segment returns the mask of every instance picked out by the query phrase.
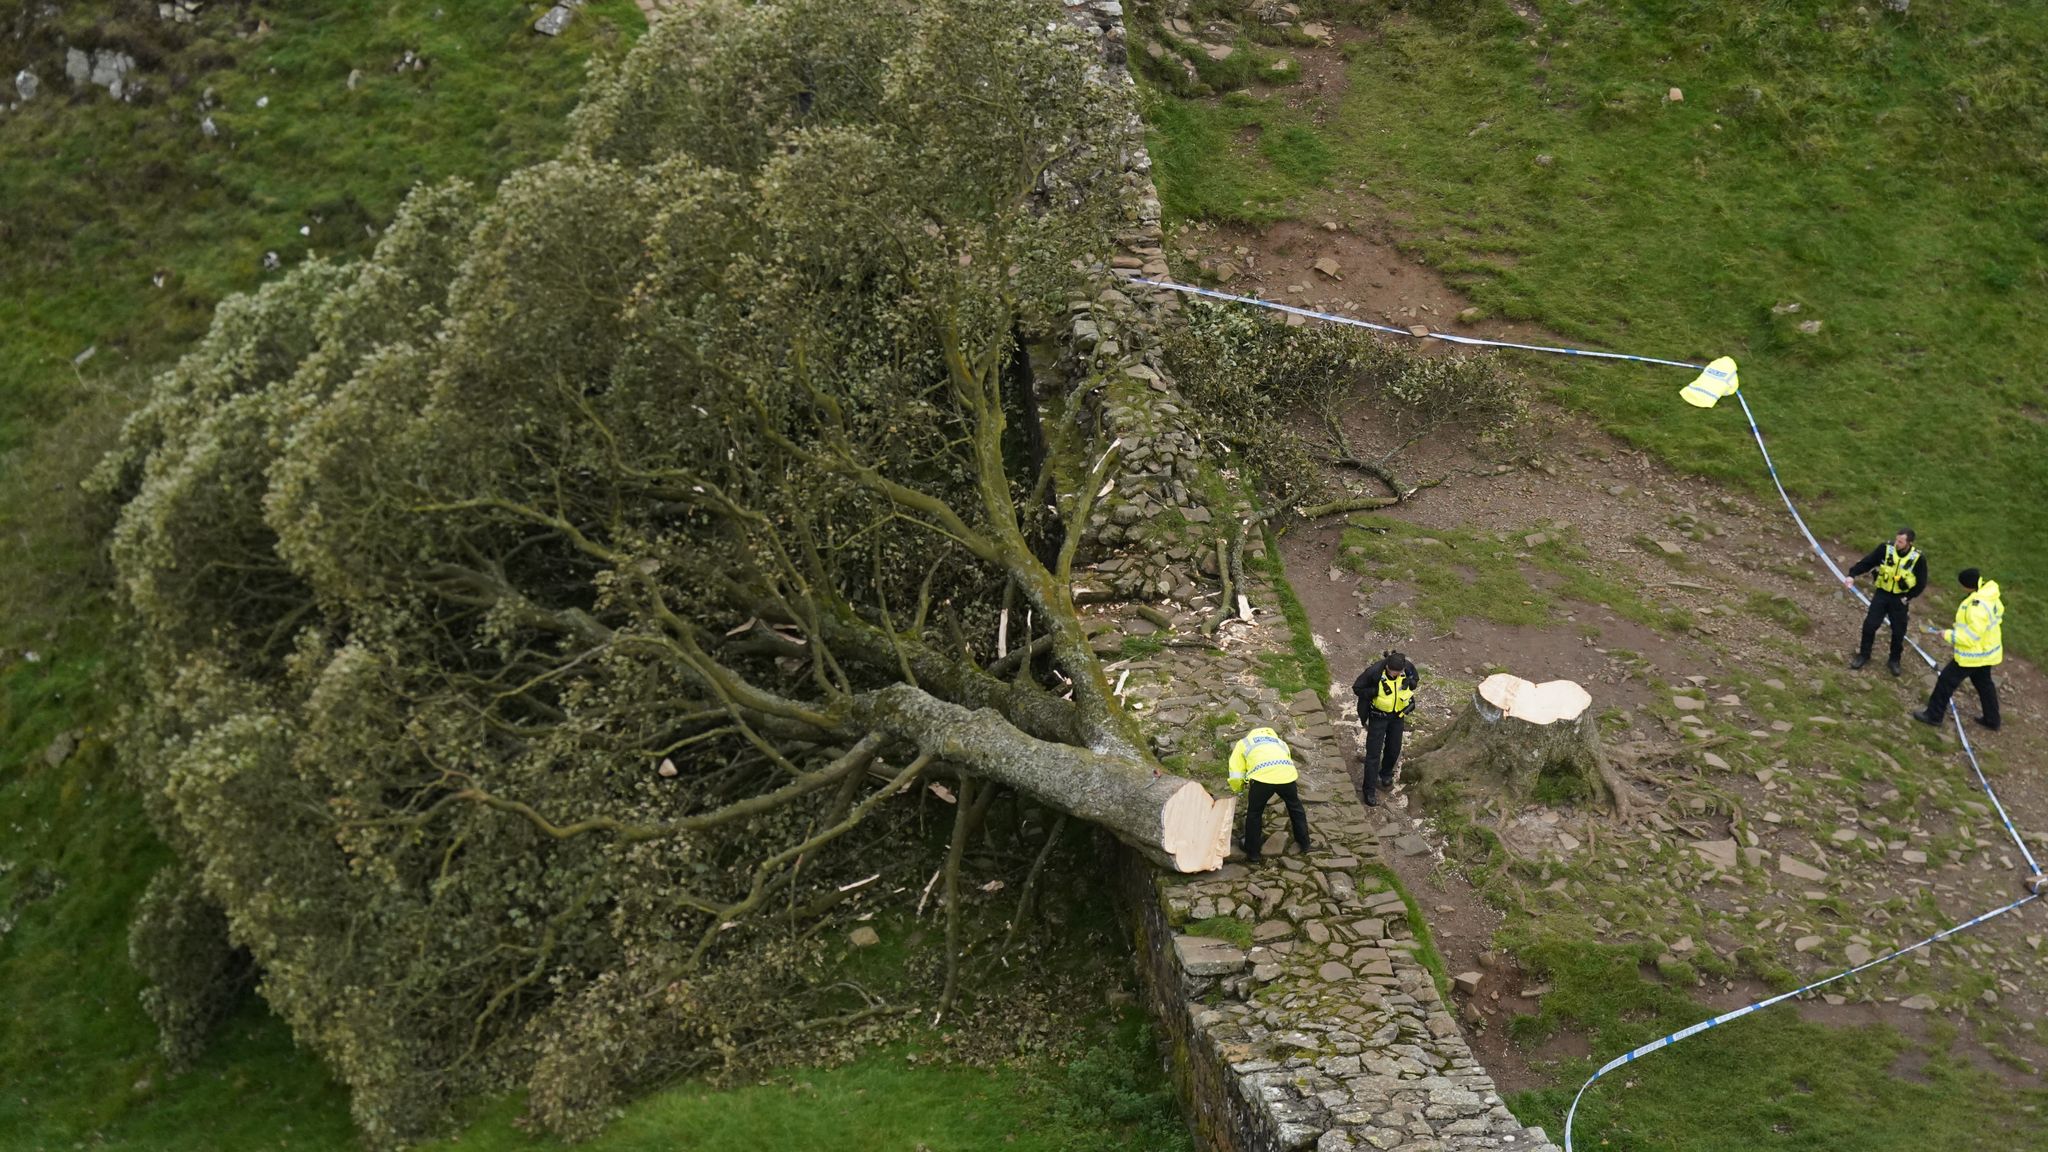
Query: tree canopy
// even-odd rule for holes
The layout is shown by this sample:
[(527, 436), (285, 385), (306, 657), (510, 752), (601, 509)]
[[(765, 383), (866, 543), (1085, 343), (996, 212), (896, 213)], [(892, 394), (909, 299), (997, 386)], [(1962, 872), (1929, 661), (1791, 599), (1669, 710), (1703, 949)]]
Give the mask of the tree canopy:
[[(1213, 862), (1211, 848), (1162, 834), (1161, 810), (1210, 802), (1199, 787), (1161, 772), (1107, 686), (1068, 593), (1082, 526), (1116, 452), (1092, 441), (1088, 379), (1061, 391), (1025, 351), (1062, 323), (1124, 208), (1121, 153), (1133, 122), (1125, 90), (1101, 82), (1094, 46), (1046, 0), (956, 0), (920, 5), (706, 0), (660, 23), (613, 74), (594, 79), (565, 153), (486, 192), (458, 184), (416, 190), (366, 262), (309, 261), (256, 293), (224, 303), (203, 343), (159, 380), (96, 480), (122, 507), (111, 546), (145, 676), (130, 761), (180, 865), (153, 888), (135, 948), (142, 963), (232, 965), (228, 950), (175, 938), (226, 927), (272, 1005), (350, 1088), (359, 1128), (379, 1146), (419, 1134), (462, 1092), (522, 1081), (542, 1122), (573, 1132), (628, 1084), (728, 1052), (746, 1032), (781, 1022), (773, 1006), (809, 978), (817, 951), (792, 925), (827, 913), (888, 840), (887, 801), (926, 771), (960, 772), (1102, 824), (1160, 859)], [(218, 1013), (219, 973), (162, 973), (151, 1004), (177, 1052)]]

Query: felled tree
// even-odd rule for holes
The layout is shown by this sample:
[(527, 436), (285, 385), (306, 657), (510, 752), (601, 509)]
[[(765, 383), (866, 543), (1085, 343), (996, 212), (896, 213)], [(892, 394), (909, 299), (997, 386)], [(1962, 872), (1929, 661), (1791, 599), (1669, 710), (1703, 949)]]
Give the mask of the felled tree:
[[(1110, 691), (1068, 594), (1079, 531), (1115, 457), (1090, 439), (1086, 380), (1069, 396), (1034, 396), (1022, 349), (1062, 316), (1119, 212), (1127, 95), (1093, 78), (1092, 47), (1044, 0), (962, 0), (920, 5), (711, 1), (662, 22), (576, 112), (571, 146), (484, 196), (458, 185), (416, 192), (366, 263), (310, 263), (255, 295), (225, 303), (202, 346), (161, 379), (98, 478), (124, 505), (112, 546), (148, 683), (132, 759), (156, 819), (258, 967), (265, 997), (350, 1088), (358, 1126), (377, 1145), (418, 1133), (460, 1092), (525, 1079), (539, 1119), (575, 1131), (624, 1085), (733, 1052), (752, 1033), (785, 1026), (817, 951), (805, 927), (894, 854), (887, 802), (924, 772), (945, 769), (1088, 819), (1178, 868), (1213, 868), (1224, 850), (1231, 805), (1160, 769)], [(1056, 492), (1055, 471), (1087, 482)]]

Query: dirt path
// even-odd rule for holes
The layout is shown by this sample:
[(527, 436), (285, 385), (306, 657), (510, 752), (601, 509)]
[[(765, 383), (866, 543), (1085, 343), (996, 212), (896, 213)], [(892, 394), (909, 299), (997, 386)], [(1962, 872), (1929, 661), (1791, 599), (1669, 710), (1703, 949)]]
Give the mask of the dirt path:
[[(1823, 571), (1780, 507), (1670, 471), (1569, 414), (1546, 410), (1522, 465), (1488, 476), (1491, 463), (1440, 443), (1402, 464), (1409, 477), (1452, 476), (1403, 507), (1352, 519), (1398, 547), (1393, 565), (1359, 557), (1376, 535), (1334, 519), (1285, 534), (1281, 554), (1339, 682), (1337, 704), (1358, 670), (1388, 646), (1408, 651), (1431, 679), (1418, 728), (1435, 729), (1489, 669), (1581, 681), (1626, 727), (1618, 738), (1678, 744), (1679, 770), (1638, 784), (1657, 808), (1649, 823), (1626, 829), (1582, 810), (1533, 807), (1503, 814), (1495, 829), (1518, 852), (1543, 863), (1544, 886), (1518, 885), (1523, 909), (1538, 917), (1602, 906), (1587, 930), (1616, 941), (1659, 939), (1685, 959), (1755, 950), (1811, 979), (2015, 898), (2023, 868), (1971, 779), (1951, 732), (1937, 738), (1904, 718), (1925, 700), (1932, 677), (1909, 652), (1907, 675), (1896, 682), (1876, 663), (1857, 674), (1846, 670), (1862, 611)], [(1940, 947), (1875, 971), (1803, 1009), (1811, 1018), (1847, 1025), (1882, 1019), (1919, 1038), (1939, 1014), (1960, 1025), (1971, 1059), (2032, 1084), (2048, 1060), (2036, 1023), (2048, 1003), (2048, 970), (2040, 961), (2048, 914), (2036, 905)], [(1198, 252), (1243, 266), (1237, 286), (1316, 308), (1392, 322), (1451, 326), (1465, 305), (1456, 293), (1355, 222), (1332, 232), (1313, 223), (1201, 233)], [(1458, 861), (1416, 855), (1400, 862), (1453, 969), (1494, 967), (1493, 992), (1465, 1014), (1473, 1045), (1507, 1090), (1541, 1081), (1541, 1064), (1584, 1051), (1576, 1037), (1528, 1053), (1505, 1041), (1504, 1020), (1537, 1007), (1492, 939), (1504, 918), (1464, 881)], [(2006, 805), (2022, 829), (2048, 828), (2046, 685), (2031, 665), (2011, 660), (1998, 670), (2007, 728), (1974, 739)], [(1431, 623), (1432, 593), (1403, 578), (1405, 564), (1420, 578), (1518, 572), (1549, 616), (1539, 624), (1501, 622), (1491, 610)], [(1625, 590), (1629, 605), (1574, 600), (1544, 550), (1567, 540), (1585, 570)], [(1953, 605), (1952, 557), (1932, 556), (1938, 583), (1913, 621), (1945, 623)], [(1730, 1007), (1765, 993), (1753, 978), (1705, 976), (1697, 996)], [(1744, 849), (1743, 867), (1716, 870), (1692, 844), (1720, 842)], [(1869, 541), (1825, 542), (1844, 567), (1892, 527), (1873, 524)], [(1461, 330), (1528, 337), (1542, 333), (1479, 322)], [(1343, 281), (1309, 268), (1326, 254), (1338, 259)], [(1374, 429), (1362, 413), (1351, 432), (1370, 445)]]

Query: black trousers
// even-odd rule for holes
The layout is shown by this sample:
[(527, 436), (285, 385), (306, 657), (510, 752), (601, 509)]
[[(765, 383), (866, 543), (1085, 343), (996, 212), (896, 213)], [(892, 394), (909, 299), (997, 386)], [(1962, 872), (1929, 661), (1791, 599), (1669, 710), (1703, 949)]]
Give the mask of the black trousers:
[(1862, 625), (1859, 655), (1867, 659), (1871, 654), (1875, 637), (1881, 622), (1889, 621), (1891, 627), (1889, 661), (1895, 663), (1902, 658), (1908, 627), (1908, 602), (1896, 594), (1878, 591), (1873, 595)]
[(1361, 790), (1371, 787), (1376, 776), (1378, 787), (1392, 787), (1405, 731), (1405, 717), (1377, 711), (1368, 707), (1365, 712), (1366, 743), (1361, 780)]
[(1929, 714), (1938, 717), (1945, 713), (1958, 686), (1966, 678), (1972, 683), (1979, 697), (1983, 721), (1987, 727), (1999, 728), (2001, 720), (1998, 696), (1990, 666), (1962, 667), (1952, 658), (1941, 670), (1926, 709)]
[(1305, 854), (1309, 849), (1309, 834), (1305, 810), (1299, 797), (1296, 783), (1270, 784), (1253, 779), (1248, 782), (1246, 815), (1244, 830), (1244, 849), (1249, 860), (1258, 861), (1264, 841), (1263, 824), (1263, 811), (1269, 799), (1277, 795), (1284, 804), (1290, 821), (1292, 836), (1298, 848)]

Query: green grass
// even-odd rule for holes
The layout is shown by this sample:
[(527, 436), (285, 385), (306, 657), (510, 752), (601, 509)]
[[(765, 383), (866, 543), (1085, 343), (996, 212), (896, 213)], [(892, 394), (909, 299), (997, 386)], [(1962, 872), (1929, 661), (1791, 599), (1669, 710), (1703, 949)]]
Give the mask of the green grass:
[(509, 1101), (494, 1107), (457, 1142), (427, 1144), (427, 1150), (575, 1147), (600, 1152), (737, 1152), (773, 1149), (860, 1152), (904, 1152), (919, 1148), (952, 1152), (1105, 1152), (1126, 1147), (1185, 1149), (1189, 1145), (1169, 1098), (1159, 1094), (1150, 1038), (1133, 1018), (1090, 1056), (1072, 1064), (992, 1071), (915, 1062), (911, 1053), (874, 1053), (841, 1068), (790, 1071), (755, 1085), (723, 1091), (694, 1087), (658, 1094), (639, 1103), (594, 1142), (571, 1146), (536, 1141), (513, 1126), (517, 1108)]
[(1440, 951), (1436, 947), (1427, 919), (1422, 913), (1422, 909), (1390, 866), (1378, 863), (1367, 863), (1360, 869), (1364, 873), (1378, 877), (1387, 888), (1399, 894), (1406, 909), (1407, 921), (1415, 943), (1414, 956), (1432, 976), (1440, 995), (1448, 1002), (1451, 995), (1450, 977)]
[(1417, 591), (1404, 606), (1440, 631), (1450, 628), (1459, 618), (1485, 619), (1508, 625), (1541, 625), (1551, 620), (1553, 598), (1530, 584), (1515, 553), (1525, 551), (1517, 538), (1504, 542), (1463, 530), (1426, 528), (1390, 517), (1345, 529), (1341, 563), (1374, 579), (1405, 581)]
[(1812, 630), (1812, 619), (1797, 602), (1783, 595), (1768, 595), (1759, 592), (1748, 595), (1744, 609), (1752, 616), (1772, 621), (1794, 635), (1805, 636)]
[[(2048, 7), (1964, 0), (1897, 13), (1818, 0), (1750, 0), (1713, 6), (1658, 0), (1544, 7), (1539, 31), (1493, 0), (1425, 20), (1397, 13), (1350, 47), (1349, 86), (1322, 103), (1293, 92), (1203, 105), (1155, 89), (1146, 99), (1158, 179), (1169, 217), (1269, 221), (1280, 215), (1341, 216), (1361, 183), (1400, 226), (1410, 250), (1442, 269), (1489, 314), (1535, 321), (1582, 344), (1690, 360), (1732, 354), (1788, 486), (1819, 529), (1857, 547), (1900, 521), (1915, 524), (1940, 573), (1975, 564), (1998, 576), (2018, 606), (2048, 567), (2048, 513), (2021, 494), (2048, 488), (2048, 392), (2034, 367), (2048, 357), (2048, 148), (2048, 84), (2034, 64), (2048, 47)], [(1684, 375), (1668, 369), (1552, 360), (1539, 367), (1562, 400), (1685, 469), (1757, 490), (1767, 483), (1739, 410), (1694, 411), (1675, 399)], [(1326, 166), (1274, 163), (1263, 146), (1299, 131), (1317, 137)], [(2048, 616), (2014, 610), (2007, 641), (2026, 653), (2048, 641)]]
[(1190, 923), (1183, 928), (1185, 934), (1225, 940), (1243, 949), (1250, 949), (1253, 945), (1253, 924), (1233, 916), (1214, 916)]
[[(1376, 628), (1398, 635), (1426, 626), (1437, 632), (1450, 629), (1460, 619), (1478, 619), (1511, 626), (1543, 626), (1555, 622), (1567, 601), (1607, 607), (1626, 619), (1663, 630), (1682, 632), (1693, 623), (1689, 612), (1654, 605), (1619, 582), (1599, 574), (1587, 550), (1566, 529), (1543, 525), (1544, 540), (1531, 548), (1525, 542), (1531, 531), (1486, 535), (1462, 529), (1429, 528), (1388, 517), (1353, 523), (1344, 533), (1339, 564), (1371, 579), (1399, 581), (1414, 589), (1406, 600), (1379, 608), (1373, 617)], [(1530, 579), (1530, 567), (1558, 578), (1554, 589), (1539, 586)]]
[(1331, 688), (1331, 675), (1322, 651), (1316, 644), (1306, 610), (1287, 581), (1280, 561), (1276, 540), (1267, 533), (1265, 557), (1247, 559), (1246, 564), (1262, 571), (1271, 583), (1290, 628), (1291, 650), (1287, 654), (1261, 653), (1259, 657), (1261, 680), (1284, 696), (1290, 696), (1306, 688), (1314, 690), (1319, 697), (1325, 697)]
[[(1805, 1023), (1783, 1006), (1694, 1036), (1607, 1075), (1586, 1094), (1575, 1119), (1575, 1145), (1629, 1152), (1753, 1152), (1757, 1149), (1822, 1152), (1851, 1147), (1879, 1152), (1911, 1152), (1928, 1147), (1989, 1152), (2040, 1147), (2042, 1109), (2048, 1092), (2016, 1089), (1948, 1054), (1945, 1036), (1918, 1048), (1894, 1030), (1880, 1027), (1831, 1028)], [(1655, 948), (1620, 948), (1553, 936), (1524, 938), (1516, 945), (1528, 979), (1552, 985), (1538, 1014), (1513, 1021), (1512, 1034), (1532, 1044), (1568, 1028), (1586, 1034), (1593, 1044), (1592, 1057), (1564, 1063), (1554, 1087), (1511, 1095), (1515, 1113), (1561, 1141), (1564, 1113), (1579, 1085), (1604, 1059), (1713, 1015), (1674, 987), (1641, 975)], [(1915, 1078), (1896, 1076), (1894, 1067), (1908, 1055), (1926, 1061)]]
[[(18, 445), (44, 417), (67, 406), (80, 385), (70, 361), (90, 346), (99, 351), (78, 370), (86, 379), (166, 361), (203, 332), (220, 297), (261, 283), (264, 252), (276, 251), (288, 268), (311, 252), (341, 257), (365, 253), (412, 185), (456, 176), (487, 183), (561, 145), (592, 53), (623, 49), (644, 25), (631, 0), (594, 0), (559, 39), (536, 35), (526, 5), (329, 3), (264, 7), (270, 30), (259, 36), (226, 5), (208, 5), (193, 26), (118, 18), (110, 12), (154, 5), (65, 4), (53, 19), (71, 43), (128, 45), (144, 60), (145, 96), (133, 104), (116, 103), (99, 90), (73, 98), (60, 49), (0, 48), (8, 77), (25, 64), (42, 76), (42, 96), (0, 119), (0, 287), (0, 448)], [(393, 70), (409, 50), (429, 62), (423, 70)], [(210, 141), (199, 131), (202, 115), (211, 115), (220, 135)], [(197, 105), (208, 88), (216, 102), (206, 114)]]

